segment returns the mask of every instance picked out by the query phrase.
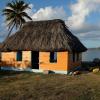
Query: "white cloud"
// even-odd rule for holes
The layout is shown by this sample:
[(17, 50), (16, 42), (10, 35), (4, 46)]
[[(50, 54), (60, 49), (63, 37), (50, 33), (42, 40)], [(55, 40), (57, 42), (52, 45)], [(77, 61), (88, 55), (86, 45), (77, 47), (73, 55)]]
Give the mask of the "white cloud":
[(89, 32), (96, 31), (100, 31), (100, 24), (94, 23), (95, 24), (91, 24), (84, 22), (84, 24), (83, 24), (78, 27), (74, 28), (70, 27), (70, 29), (73, 33), (77, 34)]
[(70, 6), (72, 14), (73, 15), (69, 17), (68, 20), (70, 24), (70, 27), (74, 30), (78, 29), (83, 26), (85, 25), (83, 24), (87, 22), (84, 21), (86, 21), (86, 17), (90, 15), (90, 13), (94, 12), (95, 11), (99, 11), (100, 7), (100, 0), (76, 0), (78, 1)]
[[(77, 35), (80, 39), (85, 40), (94, 40), (92, 41), (96, 40), (99, 40), (100, 42), (100, 31), (93, 31), (91, 32), (81, 33)], [(95, 33), (95, 34), (94, 35), (94, 33)]]
[(34, 15), (32, 14), (37, 10), (35, 9), (33, 4), (29, 4), (29, 8), (28, 8), (24, 11), (30, 16)]
[(32, 19), (35, 20), (44, 20), (57, 19), (57, 18), (62, 19), (66, 19), (67, 17), (67, 15), (63, 7), (54, 7), (48, 6), (50, 7), (41, 8), (35, 13), (32, 15)]
[[(68, 21), (66, 21), (67, 25), (69, 25), (70, 30), (74, 33), (75, 33), (76, 36), (79, 37), (80, 40), (87, 45), (87, 44), (91, 43), (95, 43), (93, 44), (97, 43), (94, 41), (98, 41), (99, 43), (100, 39), (100, 23), (98, 22), (99, 23), (94, 22), (93, 24), (88, 22), (87, 21), (87, 17), (89, 16), (94, 12), (100, 13), (100, 0), (77, 0), (77, 2), (72, 4), (70, 7), (72, 15), (68, 17)], [(92, 41), (90, 42), (88, 43), (88, 41)], [(95, 20), (94, 17), (93, 20)], [(85, 42), (86, 40), (87, 42), (87, 43)]]

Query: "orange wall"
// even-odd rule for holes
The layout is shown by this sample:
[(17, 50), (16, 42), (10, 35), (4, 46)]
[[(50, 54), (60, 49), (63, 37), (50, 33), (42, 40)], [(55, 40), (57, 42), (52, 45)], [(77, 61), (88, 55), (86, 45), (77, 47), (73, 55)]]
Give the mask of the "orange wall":
[[(73, 67), (80, 66), (81, 58), (79, 61), (73, 62), (72, 59), (72, 54), (67, 52), (57, 52), (57, 62), (55, 63), (50, 63), (49, 58), (50, 60), (50, 52), (39, 52), (39, 69), (46, 70), (51, 70), (66, 71), (72, 69)], [(20, 68), (31, 68), (31, 51), (23, 51), (22, 54), (22, 61), (16, 61), (16, 52), (2, 52), (1, 55), (1, 59), (4, 63), (5, 61), (7, 65), (5, 66), (9, 65), (7, 66), (14, 66)]]
[(40, 62), (39, 60), (39, 65), (40, 67), (39, 68), (43, 70), (56, 70), (67, 71), (68, 67), (67, 69), (68, 65), (67, 67), (68, 63), (68, 52), (57, 52), (57, 63), (50, 63), (49, 59), (50, 57), (50, 53), (48, 52), (40, 52), (39, 54)]
[(4, 61), (11, 61), (16, 60), (16, 52), (2, 52), (1, 55), (1, 60)]
[(23, 51), (22, 54), (22, 60), (25, 61), (31, 61), (31, 51)]
[(23, 51), (22, 54), (22, 61), (16, 61), (16, 52), (2, 52), (1, 55), (1, 61), (2, 61), (4, 66), (11, 66), (21, 68), (26, 68), (31, 66), (31, 51)]

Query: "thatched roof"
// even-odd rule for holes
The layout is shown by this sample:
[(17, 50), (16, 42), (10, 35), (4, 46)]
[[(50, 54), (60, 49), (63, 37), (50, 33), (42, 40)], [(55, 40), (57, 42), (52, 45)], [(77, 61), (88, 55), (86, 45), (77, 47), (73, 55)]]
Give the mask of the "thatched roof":
[(0, 49), (1, 49), (3, 45), (0, 41)]
[(1, 53), (2, 43), (0, 41), (0, 63), (1, 61)]
[(86, 49), (83, 45), (79, 40), (79, 39), (72, 34), (68, 29), (65, 24), (64, 21), (63, 21), (59, 19), (54, 19), (56, 20), (40, 21), (32, 21), (28, 22), (24, 25), (23, 26), (20, 30), (13, 35), (8, 38), (8, 39), (4, 41), (5, 45), (4, 46), (2, 49), (4, 51), (10, 50), (13, 51), (20, 50), (24, 50), (41, 51), (67, 51), (65, 50), (72, 51), (81, 52), (86, 51)]

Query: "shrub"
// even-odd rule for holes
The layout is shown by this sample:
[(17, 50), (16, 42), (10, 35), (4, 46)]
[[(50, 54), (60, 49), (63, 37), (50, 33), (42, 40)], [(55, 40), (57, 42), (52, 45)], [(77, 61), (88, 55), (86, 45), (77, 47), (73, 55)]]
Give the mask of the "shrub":
[(95, 58), (93, 61), (93, 62), (95, 65), (96, 66), (100, 66), (100, 59), (99, 58)]

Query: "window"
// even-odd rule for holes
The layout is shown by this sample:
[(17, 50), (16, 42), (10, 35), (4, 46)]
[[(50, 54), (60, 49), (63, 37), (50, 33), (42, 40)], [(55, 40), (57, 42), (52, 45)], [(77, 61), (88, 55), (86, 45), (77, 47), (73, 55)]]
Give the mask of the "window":
[(57, 62), (57, 52), (50, 52), (50, 62), (52, 63)]
[(22, 61), (22, 51), (18, 51), (17, 54), (17, 61)]

